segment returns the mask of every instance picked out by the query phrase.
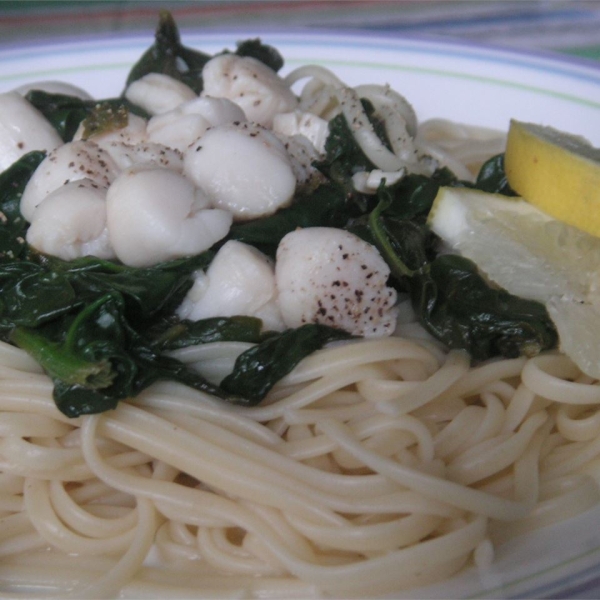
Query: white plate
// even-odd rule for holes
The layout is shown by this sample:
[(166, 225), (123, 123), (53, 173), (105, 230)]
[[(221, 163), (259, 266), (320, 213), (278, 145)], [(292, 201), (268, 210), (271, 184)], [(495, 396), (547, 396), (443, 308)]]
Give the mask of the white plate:
[[(480, 47), (409, 39), (379, 38), (345, 35), (235, 31), (220, 33), (183, 33), (183, 43), (211, 53), (227, 48), (234, 49), (235, 41), (259, 35), (264, 41), (277, 47), (286, 59), (285, 72), (305, 63), (317, 63), (330, 67), (349, 84), (374, 82), (390, 84), (413, 104), (420, 119), (442, 117), (506, 130), (510, 118), (547, 124), (584, 136), (600, 147), (600, 65)], [(499, 548), (493, 568), (483, 574), (470, 570), (440, 585), (403, 594), (396, 597), (465, 598), (539, 598), (543, 597), (600, 598), (600, 512), (599, 508), (545, 530), (525, 536)], [(61, 44), (0, 48), (0, 93), (31, 81), (53, 79), (75, 83), (99, 98), (120, 94), (130, 66), (153, 41), (149, 36), (65, 42)]]

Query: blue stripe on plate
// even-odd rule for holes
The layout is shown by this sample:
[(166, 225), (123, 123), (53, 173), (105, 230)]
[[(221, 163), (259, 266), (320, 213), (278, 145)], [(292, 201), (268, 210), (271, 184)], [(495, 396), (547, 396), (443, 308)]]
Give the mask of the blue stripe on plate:
[[(396, 36), (385, 37), (336, 31), (320, 33), (291, 31), (284, 33), (279, 31), (231, 29), (225, 31), (213, 32), (182, 31), (182, 42), (202, 50), (203, 44), (220, 44), (231, 49), (240, 36), (253, 37), (258, 36), (271, 45), (283, 44), (295, 46), (330, 47), (339, 49), (356, 47), (362, 45), (385, 52), (418, 52), (432, 56), (462, 58), (481, 63), (501, 64), (534, 70), (600, 84), (600, 63), (585, 59), (542, 52), (524, 52), (498, 48), (472, 42), (464, 43), (435, 40), (421, 37), (400, 39)], [(121, 50), (144, 51), (154, 41), (147, 36), (112, 36), (100, 35), (96, 37), (88, 36), (82, 39), (70, 38), (58, 44), (37, 43), (24, 47), (12, 44), (4, 47), (0, 44), (0, 60), (15, 60), (39, 56), (42, 50), (60, 56), (72, 54), (76, 47), (77, 52), (96, 51), (108, 43), (112, 48)]]

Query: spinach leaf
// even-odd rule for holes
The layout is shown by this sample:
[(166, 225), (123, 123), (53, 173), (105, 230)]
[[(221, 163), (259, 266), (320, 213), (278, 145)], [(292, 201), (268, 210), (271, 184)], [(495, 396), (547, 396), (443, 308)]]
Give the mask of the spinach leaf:
[[(433, 257), (433, 236), (424, 225), (424, 215), (420, 212), (428, 210), (440, 184), (421, 175), (409, 176), (405, 179), (411, 179), (401, 189), (396, 186), (385, 187), (385, 181), (378, 187), (377, 194), (378, 204), (371, 212), (349, 223), (347, 229), (376, 247), (390, 268), (394, 286), (402, 291), (406, 289), (405, 278), (410, 277)], [(416, 206), (420, 206), (418, 213), (414, 210)]]
[(277, 381), (290, 372), (304, 358), (322, 347), (328, 342), (351, 338), (350, 334), (343, 331), (318, 324), (306, 324), (296, 329), (288, 330), (280, 334), (271, 336), (263, 342), (241, 354), (236, 361), (233, 373), (225, 377), (220, 386), (224, 391), (246, 398), (252, 404), (257, 404), (264, 397)]
[(110, 291), (117, 292), (123, 296), (128, 317), (138, 321), (142, 321), (162, 312), (168, 312), (180, 303), (192, 284), (193, 271), (206, 268), (214, 256), (214, 252), (208, 251), (198, 255), (169, 261), (145, 268), (129, 267), (121, 264), (91, 256), (87, 256), (70, 261), (65, 261), (56, 257), (40, 255), (39, 262), (49, 272), (62, 275), (67, 278), (79, 298), (88, 302)]
[(391, 197), (391, 200), (385, 210), (387, 215), (402, 219), (415, 219), (422, 221), (426, 218), (432, 206), (440, 186), (461, 185), (455, 176), (448, 168), (442, 168), (435, 171), (431, 177), (418, 174), (408, 174), (396, 183), (388, 187), (380, 186), (377, 193), (379, 199)]
[(235, 316), (231, 317), (218, 317), (202, 319), (197, 321), (182, 320), (173, 322), (170, 318), (156, 326), (155, 330), (151, 331), (152, 347), (161, 351), (168, 351), (195, 345), (218, 342), (231, 341), (258, 343), (261, 339), (261, 332), (262, 322), (258, 318), (246, 316)]
[(439, 340), (451, 348), (466, 349), (474, 359), (484, 360), (498, 355), (510, 358), (521, 356), (533, 356), (546, 349), (556, 348), (558, 340), (557, 332), (543, 304), (511, 295), (505, 290), (491, 287), (478, 272), (476, 265), (466, 258), (454, 255), (441, 255), (423, 269), (416, 273), (411, 281), (411, 294), (413, 305), (424, 327)]
[(33, 151), (23, 156), (0, 174), (0, 264), (6, 261), (12, 261), (26, 254), (28, 250), (28, 246), (25, 241), (25, 236), (29, 225), (21, 215), (20, 206), (21, 197), (28, 181), (35, 170), (45, 157), (45, 152)]
[(174, 306), (180, 303), (192, 283), (192, 272), (209, 264), (212, 254), (208, 252), (198, 256), (172, 261), (144, 269), (137, 269), (88, 256), (71, 262), (31, 253), (31, 260), (14, 261), (0, 265), (0, 334), (3, 339), (21, 347), (35, 357), (53, 379), (55, 400), (60, 409), (70, 416), (104, 410), (115, 406), (119, 400), (136, 394), (158, 379), (171, 378), (222, 397), (223, 393), (181, 363), (156, 350), (147, 335), (153, 322), (172, 312)]
[(155, 34), (155, 42), (141, 57), (131, 70), (126, 81), (126, 87), (135, 81), (150, 73), (159, 73), (164, 74), (184, 83), (198, 93), (202, 91), (203, 84), (201, 75), (203, 67), (212, 57), (208, 54), (187, 47), (182, 44), (177, 26), (170, 12), (161, 9), (159, 16), (159, 22)]
[(491, 193), (497, 193), (509, 196), (516, 196), (516, 194), (509, 185), (504, 167), (504, 154), (499, 154), (487, 160), (481, 167), (476, 180), (475, 187), (483, 191)]
[[(118, 293), (108, 293), (60, 322), (52, 321), (36, 328), (17, 326), (11, 330), (9, 340), (25, 350), (37, 360), (54, 382), (54, 399), (59, 409), (69, 417), (95, 413), (115, 408), (120, 400), (135, 396), (157, 380), (172, 380), (236, 404), (248, 406), (257, 404), (281, 377), (290, 372), (299, 361), (328, 342), (349, 337), (345, 332), (318, 325), (309, 325), (279, 334), (260, 335), (260, 320), (247, 317), (217, 318), (193, 323), (183, 322), (175, 324), (157, 337), (147, 337), (134, 328), (126, 318), (125, 301)], [(233, 373), (225, 378), (220, 387), (210, 383), (195, 371), (163, 352), (191, 344), (206, 343), (225, 340), (261, 342), (238, 357)]]
[(82, 324), (86, 319), (91, 317), (90, 313), (98, 311), (98, 302), (80, 313), (66, 329), (56, 328), (55, 323), (42, 327), (34, 328), (23, 326), (17, 326), (11, 332), (9, 338), (11, 342), (25, 350), (36, 360), (53, 379), (57, 379), (68, 385), (79, 385), (93, 390), (109, 387), (117, 374), (113, 372), (109, 359), (103, 358), (96, 360), (78, 351), (80, 347), (84, 347), (86, 343), (76, 336), (82, 329)]
[(82, 305), (82, 301), (66, 276), (46, 270), (37, 264), (29, 261), (22, 261), (17, 263), (7, 263), (0, 266), (0, 337), (6, 340), (6, 335), (16, 326), (37, 327), (68, 313)]
[(26, 98), (51, 124), (58, 133), (64, 142), (68, 142), (72, 140), (80, 124), (91, 112), (96, 102), (82, 99), (78, 97), (64, 94), (52, 93), (41, 90), (32, 90), (27, 93)]
[(239, 56), (243, 56), (255, 58), (277, 73), (283, 66), (284, 62), (283, 58), (276, 48), (262, 43), (260, 39), (250, 39), (238, 42), (235, 54)]
[(427, 261), (426, 246), (426, 232), (423, 227), (412, 221), (405, 219), (398, 219), (391, 216), (384, 216), (386, 210), (392, 203), (391, 197), (387, 202), (383, 199), (370, 215), (368, 221), (368, 227), (375, 245), (390, 268), (393, 275), (398, 281), (402, 281), (405, 277), (412, 277), (415, 271), (424, 265)]
[(169, 379), (181, 382), (216, 396), (225, 396), (217, 388), (179, 361), (153, 351), (142, 335), (132, 328), (125, 317), (123, 298), (117, 294), (108, 293), (59, 324), (54, 322), (34, 330), (18, 327), (11, 332), (10, 340), (33, 356), (41, 365), (54, 382), (53, 396), (58, 408), (69, 417), (101, 412), (115, 407), (120, 400), (138, 395), (145, 388), (160, 379)]

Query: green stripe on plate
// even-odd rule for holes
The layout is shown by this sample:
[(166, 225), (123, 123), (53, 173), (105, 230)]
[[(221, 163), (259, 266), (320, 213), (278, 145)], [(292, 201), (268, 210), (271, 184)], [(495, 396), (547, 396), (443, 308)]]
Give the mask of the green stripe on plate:
[(49, 75), (69, 74), (74, 73), (121, 69), (129, 69), (133, 66), (133, 62), (124, 62), (122, 63), (108, 63), (100, 65), (65, 67), (32, 71), (21, 72), (9, 75), (0, 75), (0, 81), (9, 81), (18, 79), (29, 78), (36, 80), (41, 77), (47, 80)]

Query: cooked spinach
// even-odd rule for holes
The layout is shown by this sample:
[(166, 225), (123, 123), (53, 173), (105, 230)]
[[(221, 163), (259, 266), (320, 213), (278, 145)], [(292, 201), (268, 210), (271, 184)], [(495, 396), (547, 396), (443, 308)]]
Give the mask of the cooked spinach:
[[(126, 86), (150, 73), (159, 73), (167, 75), (186, 84), (197, 93), (201, 92), (203, 88), (202, 70), (206, 63), (214, 56), (186, 46), (182, 44), (178, 28), (171, 14), (165, 10), (161, 10), (159, 17), (159, 21), (155, 34), (155, 42), (141, 57), (131, 70), (126, 81)], [(278, 51), (274, 48), (264, 44), (258, 38), (239, 42), (235, 54), (242, 56), (249, 56), (257, 59), (277, 72), (283, 65), (283, 59)]]
[(52, 125), (65, 143), (72, 140), (80, 124), (91, 112), (96, 104), (95, 101), (84, 100), (78, 97), (59, 93), (52, 93), (41, 90), (33, 90), (27, 93), (26, 98)]
[(466, 349), (476, 360), (483, 360), (496, 356), (511, 358), (522, 356), (533, 356), (544, 350), (556, 347), (558, 340), (557, 332), (543, 304), (535, 301), (519, 298), (502, 289), (491, 287), (479, 273), (475, 264), (466, 258), (454, 255), (441, 255), (413, 275), (410, 286), (412, 302), (422, 324), (431, 334), (450, 348)]
[[(224, 395), (182, 364), (155, 350), (145, 331), (154, 320), (172, 312), (173, 306), (179, 304), (191, 285), (191, 277), (194, 271), (209, 264), (210, 253), (145, 269), (136, 269), (89, 257), (70, 262), (31, 253), (30, 260), (0, 264), (0, 334), (3, 339), (23, 348), (38, 360), (55, 383), (54, 396), (59, 408), (71, 417), (86, 412), (97, 412), (114, 406), (118, 400), (136, 394), (155, 380), (168, 377), (218, 395)], [(73, 398), (82, 399), (85, 389), (90, 390), (90, 396), (83, 406), (73, 405)]]
[(28, 249), (25, 239), (28, 223), (21, 215), (20, 206), (21, 198), (26, 185), (35, 170), (45, 157), (45, 152), (33, 151), (23, 156), (7, 169), (0, 173), (0, 263), (17, 259), (24, 255)]
[(117, 293), (108, 293), (58, 322), (54, 321), (35, 329), (17, 327), (11, 331), (10, 340), (33, 356), (52, 379), (54, 384), (53, 396), (58, 408), (69, 417), (100, 412), (116, 407), (120, 400), (138, 395), (141, 391), (156, 381), (163, 379), (175, 380), (213, 395), (224, 397), (220, 390), (178, 360), (154, 351), (141, 333), (135, 329), (127, 319), (124, 298)]
[(384, 188), (386, 195), (392, 199), (386, 209), (386, 214), (396, 218), (422, 221), (427, 217), (440, 186), (463, 185), (448, 168), (439, 168), (429, 177), (418, 174), (408, 174), (396, 183), (388, 187), (378, 189), (378, 195), (380, 199)]
[(377, 247), (389, 266), (393, 276), (400, 282), (411, 276), (427, 262), (427, 245), (426, 241), (427, 233), (426, 229), (414, 221), (403, 218), (397, 218), (394, 212), (388, 213), (394, 205), (394, 198), (388, 194), (386, 189), (380, 189), (378, 196), (382, 198), (376, 208), (370, 213), (367, 223), (367, 227), (372, 239), (372, 243)]
[(40, 265), (30, 261), (8, 262), (0, 265), (0, 336), (5, 338), (15, 326), (37, 327), (62, 316), (75, 309), (81, 305), (82, 300), (78, 298), (76, 292), (66, 276), (43, 269)]
[(126, 86), (150, 73), (158, 73), (167, 75), (184, 83), (198, 93), (202, 92), (202, 80), (201, 73), (204, 66), (212, 56), (203, 52), (184, 46), (181, 42), (178, 28), (170, 12), (161, 9), (159, 16), (159, 22), (155, 34), (155, 41), (143, 54), (130, 71), (126, 81)]
[[(91, 257), (67, 261), (30, 252), (28, 260), (0, 263), (0, 338), (22, 348), (35, 358), (53, 380), (55, 402), (62, 412), (71, 417), (108, 410), (115, 407), (120, 400), (135, 396), (156, 381), (166, 379), (176, 381), (234, 403), (248, 405), (256, 404), (272, 386), (304, 357), (331, 340), (348, 337), (342, 332), (322, 326), (277, 334), (261, 334), (261, 320), (250, 317), (223, 317), (192, 322), (176, 319), (172, 314), (191, 286), (193, 272), (207, 266), (213, 256), (211, 252), (146, 268), (134, 268)], [(191, 345), (217, 341), (243, 341), (259, 344), (239, 357), (234, 373), (223, 388), (210, 383), (190, 367), (168, 355), (169, 351)]]
[(84, 303), (104, 294), (108, 290), (121, 294), (125, 300), (129, 318), (143, 321), (158, 314), (170, 312), (180, 303), (192, 284), (191, 277), (194, 271), (206, 268), (214, 255), (210, 250), (199, 255), (160, 263), (151, 267), (129, 267), (118, 263), (89, 256), (69, 261), (65, 261), (55, 257), (40, 255), (38, 260), (48, 271), (66, 277)]
[(431, 178), (415, 174), (409, 174), (399, 182), (391, 186), (386, 186), (384, 180), (379, 187), (375, 196), (377, 203), (373, 210), (350, 222), (347, 229), (378, 248), (391, 270), (394, 286), (401, 290), (405, 289), (405, 279), (435, 257), (435, 237), (424, 225), (428, 214), (440, 186), (446, 182), (453, 183), (457, 181), (452, 173), (444, 169), (435, 173)]
[(475, 187), (483, 191), (491, 193), (497, 193), (509, 196), (515, 196), (516, 192), (510, 187), (504, 168), (504, 153), (495, 156), (487, 160), (481, 167), (476, 180)]
[(277, 73), (283, 66), (284, 60), (278, 50), (271, 46), (264, 44), (259, 38), (255, 38), (238, 42), (235, 52), (236, 55), (254, 58), (263, 63)]
[(311, 323), (267, 338), (265, 341), (241, 354), (236, 361), (234, 371), (220, 383), (222, 389), (235, 395), (242, 396), (251, 402), (258, 403), (268, 392), (277, 381), (290, 372), (305, 357), (320, 349), (327, 343), (338, 340), (347, 339), (351, 337), (348, 333), (322, 325)]
[(157, 323), (151, 332), (152, 346), (155, 350), (169, 351), (194, 345), (227, 341), (233, 341), (253, 343), (258, 343), (264, 338), (261, 334), (262, 322), (259, 318), (244, 316), (235, 316), (233, 317), (218, 317), (202, 319), (197, 321), (181, 320), (170, 318), (165, 319), (163, 323)]

